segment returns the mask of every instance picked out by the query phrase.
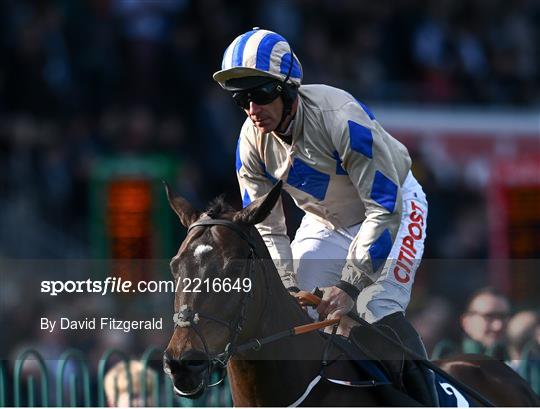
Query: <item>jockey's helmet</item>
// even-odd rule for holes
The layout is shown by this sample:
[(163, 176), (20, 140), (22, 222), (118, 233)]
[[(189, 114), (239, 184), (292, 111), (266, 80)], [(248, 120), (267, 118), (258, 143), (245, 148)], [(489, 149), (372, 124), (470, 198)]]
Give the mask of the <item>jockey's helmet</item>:
[(299, 87), (302, 81), (302, 68), (300, 63), (286, 39), (274, 32), (258, 28), (254, 29), (238, 36), (234, 40), (225, 51), (222, 63), (222, 69), (213, 74), (213, 78), (225, 89), (229, 91), (236, 91), (255, 88), (262, 85), (270, 79), (275, 79), (295, 88)]
[[(283, 102), (283, 109), (280, 122), (277, 127), (278, 130), (291, 112), (298, 93), (298, 89), (302, 81), (302, 68), (300, 63), (287, 40), (277, 33), (257, 27), (237, 37), (225, 51), (222, 62), (222, 69), (214, 73), (213, 77), (224, 89), (233, 93), (233, 98), (246, 110), (246, 101), (253, 100), (256, 90), (264, 91), (263, 87), (270, 87), (280, 91), (274, 95), (274, 99), (281, 95)], [(270, 94), (267, 98), (261, 98), (270, 100)]]

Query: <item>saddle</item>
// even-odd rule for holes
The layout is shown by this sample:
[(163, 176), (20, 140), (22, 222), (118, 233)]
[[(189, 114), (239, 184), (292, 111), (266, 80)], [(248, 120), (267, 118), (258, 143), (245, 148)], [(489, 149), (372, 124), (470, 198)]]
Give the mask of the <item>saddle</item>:
[[(405, 390), (403, 375), (406, 371), (406, 365), (410, 365), (414, 363), (409, 360), (405, 360), (405, 356), (404, 352), (399, 350), (389, 341), (379, 335), (372, 327), (365, 325), (360, 325), (352, 328), (349, 337), (350, 344), (381, 366), (392, 383), (401, 390)], [(385, 335), (397, 342), (401, 342), (400, 338), (390, 327), (384, 326), (377, 326), (379, 330), (384, 332)]]
[[(353, 363), (358, 371), (358, 375), (363, 382), (355, 382), (359, 384), (368, 385), (370, 381), (374, 386), (385, 385), (392, 388), (379, 391), (381, 399), (388, 406), (423, 406), (410, 394), (405, 385), (404, 379), (407, 375), (408, 365), (415, 365), (413, 361), (407, 360), (403, 361), (402, 356), (389, 354), (384, 349), (381, 338), (376, 333), (368, 334), (364, 327), (356, 327), (349, 338), (338, 335), (332, 336), (332, 342), (346, 357), (349, 361)], [(453, 381), (440, 374), (436, 374), (436, 381), (440, 407), (464, 407), (476, 405), (459, 386), (454, 385)], [(371, 348), (377, 352), (368, 351), (366, 344), (370, 344)], [(324, 336), (331, 337), (328, 333)]]
[[(406, 391), (405, 383), (402, 375), (412, 369), (416, 365), (413, 361), (405, 359), (405, 354), (389, 341), (379, 334), (373, 327), (380, 331), (389, 338), (401, 344), (401, 340), (397, 332), (387, 325), (381, 325), (376, 323), (372, 326), (363, 324), (363, 321), (353, 309), (346, 315), (359, 324), (351, 329), (347, 343), (343, 337), (334, 336), (332, 340), (340, 347), (350, 360), (354, 362), (364, 370), (368, 367), (372, 369), (376, 367), (380, 367), (380, 371), (372, 371), (375, 378), (379, 378), (381, 369), (389, 381), (402, 391)], [(312, 293), (303, 291), (299, 292), (299, 300), (302, 305), (316, 305), (323, 294), (319, 288), (315, 288)], [(374, 364), (368, 365), (366, 360), (371, 360)]]
[(345, 359), (353, 364), (356, 371), (356, 375), (350, 375), (344, 379), (333, 379), (323, 371), (322, 373), (327, 381), (337, 384), (355, 387), (377, 387), (374, 392), (378, 395), (381, 402), (384, 402), (384, 406), (403, 406), (412, 407), (421, 406), (418, 401), (411, 397), (405, 389), (398, 386), (397, 379), (392, 372), (387, 369), (383, 363), (364, 348), (360, 347), (349, 338), (344, 337), (340, 335), (332, 335), (324, 333), (328, 340), (342, 355)]
[[(435, 389), (431, 393), (438, 394), (438, 405), (447, 407), (468, 406), (470, 402), (464, 392), (490, 407), (490, 403), (480, 395), (441, 370), (436, 371), (422, 358), (418, 358), (418, 363), (414, 357), (419, 354), (407, 346), (407, 339), (401, 339), (400, 333), (407, 335), (407, 331), (398, 331), (387, 322), (369, 324), (363, 320), (354, 312), (346, 314), (359, 325), (350, 328), (349, 338), (334, 334), (324, 334), (328, 340), (327, 351), (332, 344), (354, 365), (361, 379), (355, 381), (327, 379), (332, 382), (350, 386), (380, 386), (382, 390), (382, 396), (383, 401), (390, 399), (388, 406), (400, 405), (417, 406), (425, 402), (427, 393), (424, 387), (429, 387), (419, 366), (424, 364), (435, 373)], [(314, 294), (300, 292), (300, 305), (316, 305), (319, 298)], [(327, 352), (322, 361), (325, 366)]]
[(393, 383), (390, 375), (384, 366), (376, 359), (364, 350), (352, 343), (350, 339), (340, 335), (323, 334), (331, 344), (340, 351), (346, 360), (352, 362), (355, 366), (361, 379), (359, 380), (367, 385), (370, 383), (374, 385), (383, 384), (389, 384)]
[[(327, 338), (329, 342), (335, 345), (345, 356), (350, 361), (354, 363), (361, 375), (369, 379), (375, 383), (391, 383), (399, 389), (405, 391), (403, 379), (403, 375), (406, 363), (403, 352), (397, 351), (395, 347), (369, 327), (357, 326), (352, 329), (348, 338), (338, 335), (323, 334)], [(388, 335), (399, 342), (399, 338), (389, 330)]]

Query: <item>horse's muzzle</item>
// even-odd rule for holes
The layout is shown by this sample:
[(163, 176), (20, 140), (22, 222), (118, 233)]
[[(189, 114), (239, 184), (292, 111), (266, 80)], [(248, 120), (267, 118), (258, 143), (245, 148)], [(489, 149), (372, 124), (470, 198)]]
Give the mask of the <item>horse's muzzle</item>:
[(169, 353), (165, 352), (163, 362), (164, 372), (169, 375), (173, 383), (175, 393), (180, 396), (192, 399), (200, 397), (204, 392), (207, 386), (210, 367), (208, 356), (204, 352), (192, 349), (185, 352), (181, 355), (179, 359), (173, 358)]

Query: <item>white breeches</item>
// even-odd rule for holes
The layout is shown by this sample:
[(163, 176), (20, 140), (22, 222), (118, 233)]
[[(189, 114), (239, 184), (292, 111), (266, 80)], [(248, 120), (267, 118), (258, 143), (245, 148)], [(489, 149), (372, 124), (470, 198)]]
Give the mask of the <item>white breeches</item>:
[[(420, 263), (424, 249), (428, 208), (426, 197), (420, 185), (410, 171), (402, 187), (402, 217), (400, 227), (388, 258), (377, 281), (362, 290), (357, 300), (358, 314), (369, 322), (375, 322), (392, 313), (406, 310), (409, 302), (416, 271)], [(300, 289), (310, 291), (317, 287), (326, 287), (334, 285), (340, 280), (351, 242), (358, 232), (361, 223), (344, 229), (333, 230), (306, 213), (291, 245), (296, 273)]]

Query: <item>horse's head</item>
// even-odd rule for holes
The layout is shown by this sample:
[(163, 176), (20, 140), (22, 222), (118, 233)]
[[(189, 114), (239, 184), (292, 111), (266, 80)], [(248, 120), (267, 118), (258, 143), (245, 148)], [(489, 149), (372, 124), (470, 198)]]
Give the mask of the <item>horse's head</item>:
[(255, 331), (254, 327), (263, 313), (263, 304), (253, 301), (265, 299), (266, 281), (255, 262), (255, 254), (262, 255), (266, 248), (254, 225), (264, 220), (270, 213), (280, 195), (281, 182), (278, 182), (268, 194), (252, 203), (241, 211), (236, 211), (221, 200), (216, 201), (207, 211), (201, 214), (182, 197), (172, 198), (166, 186), (169, 203), (179, 218), (182, 225), (188, 228), (188, 233), (177, 254), (171, 261), (171, 269), (176, 284), (175, 307), (175, 330), (164, 355), (164, 370), (172, 379), (176, 393), (182, 396), (193, 398), (199, 397), (208, 385), (212, 366), (224, 367), (239, 341), (245, 340)]

